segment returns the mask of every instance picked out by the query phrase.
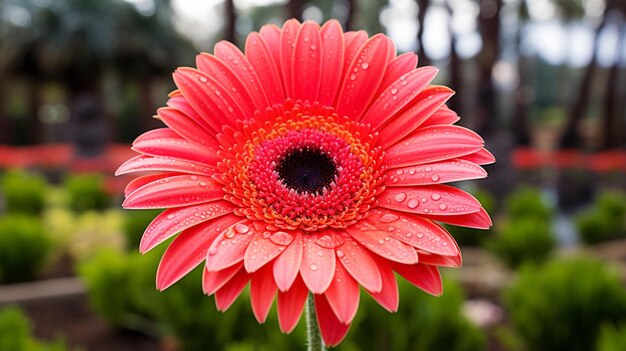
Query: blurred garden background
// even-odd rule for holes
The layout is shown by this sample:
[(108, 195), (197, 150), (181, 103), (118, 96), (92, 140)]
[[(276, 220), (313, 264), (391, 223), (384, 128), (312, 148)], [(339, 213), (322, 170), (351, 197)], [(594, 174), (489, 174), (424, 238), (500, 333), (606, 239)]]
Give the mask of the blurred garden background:
[(291, 17), (319, 21), (336, 18), (348, 29), (386, 33), (394, 39), (400, 52), (417, 51), (421, 65), (436, 65), (442, 71), (435, 82), (451, 86), (457, 93), (448, 103), (462, 117), (459, 123), (480, 132), (498, 162), (487, 167), (489, 179), (459, 184), (479, 198), (495, 221), (491, 231), (449, 227), (465, 253), (463, 269), (444, 269), (444, 296), (435, 299), (401, 280), (400, 311), (390, 315), (365, 295), (351, 331), (338, 350), (501, 350), (514, 351), (569, 350), (626, 351), (626, 0), (151, 0), (0, 0), (0, 351), (77, 350), (189, 351), (202, 350), (303, 350), (304, 325), (290, 335), (280, 335), (274, 314), (263, 327), (256, 324), (247, 299), (239, 299), (227, 313), (216, 313), (213, 298), (202, 295), (199, 270), (161, 294), (154, 287), (155, 272), (162, 248), (141, 257), (137, 249), (141, 233), (158, 211), (121, 211), (122, 191), (129, 178), (112, 176), (116, 168), (133, 154), (128, 146), (141, 132), (161, 126), (152, 116), (173, 88), (171, 73), (177, 66), (193, 66), (197, 51), (212, 51), (212, 45), (223, 38), (241, 45), (246, 35), (267, 23), (279, 24)]

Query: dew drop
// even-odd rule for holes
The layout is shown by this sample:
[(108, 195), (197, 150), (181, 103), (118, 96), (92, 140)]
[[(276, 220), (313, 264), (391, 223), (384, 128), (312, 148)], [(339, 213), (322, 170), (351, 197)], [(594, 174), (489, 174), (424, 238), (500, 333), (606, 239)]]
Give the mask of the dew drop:
[(316, 244), (324, 248), (331, 249), (337, 248), (338, 247), (342, 245), (345, 241), (342, 237), (335, 235), (323, 235), (323, 236), (316, 240)]
[(432, 194), (431, 197), (432, 199), (436, 201), (440, 199), (441, 197), (440, 195), (435, 193), (436, 194)]
[(167, 219), (171, 220), (175, 218), (175, 215), (173, 214), (169, 214), (167, 217)]
[(385, 243), (384, 239), (380, 239), (379, 238), (378, 243), (382, 245), (383, 244)]
[(361, 64), (361, 67), (363, 70), (367, 70), (369, 67), (369, 63), (365, 62)]
[(402, 192), (395, 195), (395, 200), (398, 202), (402, 202), (406, 199), (407, 195), (406, 193)]
[(246, 225), (242, 223), (239, 223), (235, 225), (234, 228), (235, 231), (240, 234), (244, 234), (248, 232), (250, 228)]
[(322, 251), (320, 250), (316, 252), (317, 256), (322, 257), (324, 255)]
[(316, 50), (316, 45), (310, 45), (310, 49), (312, 50)]
[(380, 219), (381, 222), (386, 223), (391, 223), (396, 221), (400, 218), (396, 215), (391, 213), (385, 213)]
[(342, 250), (337, 250), (336, 253), (337, 257), (342, 258), (346, 255), (345, 254)]
[(190, 179), (195, 181), (196, 179), (197, 181), (198, 177), (194, 175), (190, 176)]
[(433, 181), (435, 182), (439, 180), (441, 178), (437, 175), (432, 175), (431, 177), (432, 181)]
[(208, 252), (209, 255), (212, 256), (216, 255), (218, 250), (217, 251), (217, 247), (211, 247)]
[(316, 271), (318, 269), (318, 265), (314, 264), (312, 264), (308, 267), (313, 271)]
[(269, 240), (278, 245), (285, 246), (289, 245), (293, 240), (293, 236), (285, 232), (280, 231), (274, 233), (269, 236)]
[(398, 93), (398, 89), (394, 88), (389, 92), (393, 95), (394, 95)]
[(356, 81), (356, 74), (352, 74), (350, 77), (350, 80), (354, 81), (355, 79)]
[(199, 76), (199, 80), (203, 83), (207, 83), (208, 79), (207, 77), (203, 76)]
[(422, 197), (421, 200), (422, 203), (425, 203), (429, 200), (425, 197)]
[(422, 233), (418, 233), (416, 236), (419, 238), (423, 238), (424, 235)]
[(419, 204), (418, 200), (414, 199), (410, 199), (407, 204), (408, 207), (412, 209), (417, 208)]
[[(235, 235), (235, 231), (231, 229), (228, 229), (224, 234), (225, 237), (229, 239), (233, 238)], [(222, 243), (224, 243), (223, 241)]]
[(426, 166), (428, 167), (425, 167), (425, 171), (428, 172), (432, 171), (432, 168), (430, 166)]
[(439, 207), (441, 210), (446, 210), (447, 208), (448, 207), (444, 204), (440, 204)]

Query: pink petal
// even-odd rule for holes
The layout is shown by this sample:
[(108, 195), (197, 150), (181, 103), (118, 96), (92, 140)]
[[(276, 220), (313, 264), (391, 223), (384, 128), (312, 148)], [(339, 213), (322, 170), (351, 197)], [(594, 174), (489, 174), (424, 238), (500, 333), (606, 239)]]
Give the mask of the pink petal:
[(198, 113), (189, 103), (185, 98), (180, 91), (177, 90), (170, 94), (170, 98), (167, 102), (167, 106), (180, 111), (191, 119), (199, 124), (207, 131), (213, 133), (217, 131), (201, 117)]
[(342, 30), (341, 26), (337, 20), (330, 20), (321, 28), (323, 58), (322, 59), (322, 74), (317, 101), (323, 106), (333, 106), (341, 81), (344, 58), (344, 44)]
[(388, 165), (393, 168), (397, 168), (405, 166), (436, 162), (454, 158), (474, 153), (482, 148), (484, 143), (482, 139), (475, 133), (465, 128), (457, 126), (435, 126), (431, 127), (421, 128), (409, 138), (387, 149), (385, 159)]
[[(263, 111), (272, 104), (268, 101), (264, 91), (264, 86), (260, 81), (247, 57), (234, 45), (231, 42), (221, 41), (215, 45), (214, 50), (215, 56), (217, 57), (229, 67), (245, 86), (256, 108), (256, 110)], [(246, 116), (247, 118), (251, 116)]]
[(221, 288), (215, 293), (215, 298), (216, 308), (220, 311), (226, 311), (232, 304), (241, 293), (247, 284), (250, 279), (250, 275), (243, 269), (240, 269), (238, 273), (231, 279)]
[(160, 171), (173, 172), (188, 173), (200, 175), (210, 175), (215, 172), (210, 167), (192, 162), (167, 158), (145, 156), (141, 155), (130, 159), (121, 165), (115, 173), (116, 177), (123, 174), (142, 172), (149, 172)]
[(299, 276), (294, 282), (290, 289), (284, 292), (279, 291), (277, 301), (277, 313), (280, 330), (284, 333), (290, 333), (296, 326), (302, 314), (307, 298), (309, 292), (306, 286)]
[(430, 126), (435, 125), (450, 125), (456, 123), (460, 118), (455, 112), (444, 106), (441, 108), (426, 120), (422, 125), (422, 127)]
[(378, 268), (382, 278), (382, 290), (378, 292), (367, 291), (381, 306), (390, 312), (397, 312), (399, 303), (399, 293), (396, 278), (391, 266), (383, 260), (377, 260)]
[(407, 186), (424, 185), (444, 183), (466, 180), (483, 178), (487, 177), (487, 172), (481, 167), (471, 162), (458, 159), (455, 159), (422, 165), (403, 167), (389, 171), (385, 186)]
[(418, 61), (417, 55), (411, 52), (408, 52), (397, 57), (391, 61), (388, 65), (384, 76), (378, 91), (377, 95), (381, 93), (384, 90), (390, 85), (397, 80), (403, 75), (415, 69), (417, 65)]
[(232, 225), (224, 230), (220, 234), (213, 242), (206, 257), (206, 267), (208, 271), (219, 271), (242, 261), (249, 244), (258, 234), (252, 226), (252, 222), (246, 219)]
[(174, 239), (165, 252), (162, 257), (158, 268), (156, 281), (157, 287), (160, 291), (166, 289), (192, 270), (203, 261), (212, 242), (219, 233), (214, 230), (214, 228), (231, 224), (239, 220), (239, 217), (232, 215), (228, 215), (210, 222), (204, 223), (188, 229), (182, 232)]
[(487, 150), (483, 148), (476, 152), (466, 155), (462, 156), (461, 159), (480, 165), (484, 165), (491, 164), (495, 162), (495, 157)]
[(133, 145), (139, 142), (149, 140), (147, 141), (163, 138), (171, 138), (180, 139), (181, 137), (176, 133), (172, 130), (168, 128), (160, 128), (151, 130), (145, 132), (139, 136), (133, 141)]
[(303, 246), (302, 263), (300, 269), (300, 273), (305, 283), (311, 292), (318, 294), (324, 293), (332, 282), (335, 271), (336, 263), (335, 254), (334, 250), (319, 246), (315, 241), (319, 236), (315, 234), (303, 234)]
[(212, 55), (206, 53), (202, 53), (196, 57), (196, 63), (198, 68), (203, 72), (210, 76), (216, 81), (220, 83), (229, 94), (238, 104), (245, 116), (252, 116), (256, 108), (245, 86), (235, 73), (220, 59)]
[(347, 324), (341, 323), (337, 318), (325, 297), (322, 295), (315, 295), (315, 306), (318, 319), (318, 322), (324, 343), (328, 347), (332, 347), (338, 345), (345, 337), (351, 325)]
[(140, 248), (140, 253), (145, 253), (175, 234), (181, 231), (196, 225), (233, 212), (236, 207), (230, 203), (225, 201), (214, 202), (184, 207), (166, 209), (153, 220), (146, 229), (141, 239)]
[(490, 216), (483, 207), (477, 212), (466, 214), (451, 216), (444, 216), (430, 215), (424, 216), (433, 220), (459, 226), (480, 229), (488, 229), (492, 226), (492, 222)]
[(243, 268), (243, 264), (239, 264), (227, 268), (223, 270), (215, 272), (210, 272), (204, 268), (203, 271), (203, 275), (202, 282), (203, 292), (207, 295), (212, 295), (221, 288)]
[(284, 87), (282, 81), (282, 74), (280, 66), (280, 45), (281, 29), (275, 25), (271, 24), (262, 26), (259, 32), (271, 54), (274, 64), (276, 65), (278, 74), (281, 79), (281, 83), (280, 85)]
[(173, 76), (176, 83), (184, 96), (199, 114), (216, 130), (221, 130), (222, 125), (229, 125), (238, 120), (246, 120), (250, 115), (246, 114), (239, 104), (230, 94), (231, 90), (227, 90), (222, 84), (204, 72), (195, 69), (182, 67), (176, 70)]
[(422, 127), (424, 121), (439, 109), (454, 93), (450, 88), (439, 86), (428, 86), (403, 110), (387, 119), (386, 121), (381, 121), (380, 125), (386, 123), (381, 130), (382, 135), (378, 143), (385, 149), (390, 147)]
[(286, 232), (281, 231), (270, 234), (270, 233), (258, 235), (252, 241), (245, 252), (244, 263), (247, 272), (252, 273), (264, 266), (275, 258), (287, 248), (292, 242), (294, 240), (293, 235)]
[[(344, 59), (342, 64), (342, 68), (341, 81), (339, 87), (341, 87), (343, 82), (347, 79), (348, 75), (348, 70), (351, 64), (361, 48), (367, 42), (368, 36), (366, 32), (362, 30), (358, 31), (344, 33), (344, 44), (345, 42)], [(341, 98), (337, 95), (337, 99)]]
[(417, 287), (430, 294), (436, 296), (440, 296), (443, 292), (442, 279), (436, 266), (426, 265), (422, 264), (410, 265), (393, 264), (393, 268), (399, 274)]
[(376, 92), (384, 74), (387, 63), (387, 58), (386, 54), (388, 43), (384, 35), (380, 34), (374, 36), (367, 42), (360, 49), (345, 73), (345, 77), (340, 92), (336, 110), (339, 115), (348, 117), (358, 120), (370, 103)]
[(338, 320), (344, 324), (350, 324), (355, 316), (358, 309), (360, 295), (359, 294), (359, 285), (343, 267), (342, 265), (337, 265), (333, 282), (324, 294), (330, 306)]
[(274, 262), (273, 267), (274, 278), (280, 291), (284, 292), (291, 288), (292, 285), (296, 279), (301, 266), (303, 249), (302, 242), (302, 232), (297, 232), (294, 236), (294, 240)]
[(345, 244), (335, 250), (339, 261), (349, 274), (360, 284), (370, 291), (380, 291), (382, 287), (382, 281), (376, 262), (368, 250), (364, 249), (361, 245), (349, 237), (348, 237)]
[(280, 55), (280, 64), (283, 81), (286, 93), (286, 97), (290, 98), (293, 97), (292, 70), (293, 69), (292, 64), (294, 55), (293, 52), (293, 48), (295, 47), (296, 39), (301, 24), (295, 19), (290, 19), (283, 24), (280, 41), (281, 42), (279, 51)]
[(127, 196), (139, 188), (147, 184), (161, 179), (168, 178), (175, 176), (182, 175), (179, 173), (165, 173), (161, 174), (156, 174), (137, 177), (128, 183), (124, 190), (124, 195)]
[(451, 256), (457, 255), (459, 252), (453, 237), (446, 231), (435, 223), (417, 216), (405, 214), (393, 211), (374, 209), (365, 221), (366, 224), (381, 230), (387, 230), (396, 239), (423, 251), (442, 255)]
[(456, 268), (461, 267), (463, 263), (461, 254), (459, 248), (459, 253), (454, 256), (445, 256), (433, 254), (419, 253), (420, 264), (448, 267), (452, 267)]
[(292, 79), (293, 99), (312, 102), (316, 100), (322, 72), (322, 47), (319, 24), (311, 21), (307, 21), (302, 24), (299, 30), (296, 40), (292, 61)]
[(219, 160), (216, 149), (206, 147), (196, 143), (190, 142), (181, 138), (159, 138), (161, 139), (145, 140), (133, 143), (132, 150), (146, 155), (158, 157), (169, 157), (198, 163), (202, 163), (211, 165), (215, 165)]
[(128, 209), (141, 209), (175, 207), (180, 207), (207, 202), (222, 200), (225, 194), (221, 186), (216, 183), (212, 178), (205, 176), (190, 176), (182, 175), (163, 179), (147, 184), (136, 190), (127, 197), (122, 206)]
[(367, 220), (362, 220), (358, 224), (350, 226), (345, 229), (353, 238), (381, 257), (393, 261), (408, 264), (413, 264), (418, 262), (418, 257), (414, 248), (393, 238), (386, 228), (380, 229)]
[(399, 111), (416, 98), (423, 89), (433, 80), (439, 69), (428, 66), (416, 69), (404, 75), (394, 82), (379, 95), (363, 117), (360, 122), (371, 124), (373, 129), (377, 129), (385, 123), (388, 119)]
[(250, 293), (250, 297), (253, 313), (259, 323), (264, 323), (269, 312), (276, 294), (277, 288), (272, 275), (272, 271), (271, 267), (267, 266), (252, 274)]
[(268, 97), (271, 102), (280, 102), (284, 101), (284, 90), (281, 77), (269, 47), (263, 39), (258, 33), (250, 33), (246, 39), (245, 52), (260, 81), (264, 83), (263, 87)]
[(198, 124), (196, 121), (179, 110), (172, 108), (160, 108), (157, 112), (159, 117), (168, 127), (187, 140), (203, 145), (214, 146), (216, 142), (214, 135), (205, 130), (202, 125)]
[(379, 206), (399, 211), (420, 214), (451, 216), (462, 214), (472, 213), (480, 211), (481, 205), (473, 196), (458, 188), (446, 185), (424, 185), (426, 186), (399, 188), (389, 188), (378, 198), (379, 202)]

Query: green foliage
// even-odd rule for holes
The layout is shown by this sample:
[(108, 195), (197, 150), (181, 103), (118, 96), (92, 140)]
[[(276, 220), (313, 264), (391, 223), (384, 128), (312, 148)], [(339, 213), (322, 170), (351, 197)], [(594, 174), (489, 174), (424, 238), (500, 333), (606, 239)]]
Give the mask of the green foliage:
[(553, 209), (545, 203), (541, 196), (540, 190), (528, 187), (519, 189), (510, 195), (506, 200), (505, 206), (507, 215), (516, 219), (522, 217), (532, 217), (540, 220), (549, 221), (553, 214)]
[(0, 219), (0, 282), (9, 283), (30, 280), (34, 278), (42, 266), (49, 250), (50, 246), (50, 241), (44, 233), (42, 225), (38, 217), (21, 214), (8, 214)]
[(58, 341), (51, 344), (43, 344), (35, 340), (32, 335), (32, 327), (29, 321), (19, 309), (15, 307), (8, 307), (0, 310), (0, 350), (23, 351), (59, 351), (68, 350), (62, 342)]
[(582, 258), (563, 261), (556, 261), (540, 267), (529, 265), (523, 267), (516, 283), (504, 292), (504, 303), (516, 331), (525, 341), (528, 350), (540, 351), (547, 350), (563, 350), (576, 351), (591, 350), (596, 343), (602, 323), (616, 323), (626, 321), (626, 292), (618, 276), (609, 270), (601, 263)]
[(575, 220), (583, 243), (592, 244), (605, 241), (626, 238), (626, 194), (619, 192), (606, 192), (599, 195), (590, 209), (578, 215)]
[(601, 329), (597, 344), (596, 351), (621, 351), (626, 350), (626, 323), (618, 327), (615, 327), (611, 325), (604, 325)]
[(444, 285), (444, 294), (440, 297), (434, 297), (419, 290), (402, 279), (399, 283), (401, 299), (398, 314), (391, 314), (376, 304), (371, 298), (363, 296), (362, 304), (347, 339), (341, 344), (341, 348), (347, 347), (357, 350), (403, 350), (426, 351), (435, 350), (458, 351), (468, 351), (481, 350), (485, 348), (485, 338), (478, 328), (463, 316), (460, 309), (464, 299), (463, 292), (455, 282), (447, 280)]
[(1, 185), (1, 189), (5, 202), (7, 212), (19, 212), (31, 214), (37, 214), (41, 212), (44, 206), (47, 185), (46, 181), (42, 176), (24, 171), (18, 170), (11, 170), (2, 177)]
[(275, 313), (271, 312), (267, 322), (271, 327), (260, 326), (254, 318), (248, 305), (249, 299), (246, 292), (223, 314), (217, 311), (212, 298), (203, 295), (201, 288), (201, 271), (197, 269), (165, 291), (160, 293), (155, 289), (154, 282), (155, 273), (162, 250), (156, 250), (144, 256), (137, 253), (103, 252), (92, 260), (81, 264), (79, 272), (88, 289), (88, 294), (93, 308), (101, 314), (112, 324), (157, 335), (168, 334), (175, 336), (184, 351), (218, 350), (225, 349), (229, 344), (246, 340), (254, 341), (255, 350), (296, 349), (300, 347), (304, 338), (304, 330), (298, 328), (292, 335), (286, 336), (277, 333), (277, 322)]
[(70, 208), (75, 211), (81, 212), (89, 210), (103, 210), (109, 207), (111, 202), (110, 197), (105, 190), (104, 183), (104, 179), (101, 175), (95, 174), (83, 174), (81, 175), (71, 175), (67, 177), (64, 183), (64, 186), (68, 194)]
[[(446, 227), (460, 246), (479, 246), (484, 240), (493, 237), (493, 231), (454, 226), (450, 225), (446, 225)], [(487, 191), (481, 189), (470, 193), (479, 201), (488, 213), (493, 214), (495, 210), (495, 200), (491, 194)]]
[(551, 231), (549, 223), (543, 220), (530, 217), (523, 217), (517, 218), (513, 217), (510, 220), (499, 225), (497, 232), (497, 236), (486, 243), (486, 247), (507, 265), (512, 268), (516, 268), (525, 262), (541, 263), (547, 258), (556, 245), (554, 237)]
[(128, 248), (131, 250), (136, 250), (138, 249), (141, 237), (144, 231), (150, 223), (162, 210), (133, 210), (133, 211), (124, 211), (124, 220), (123, 227), (127, 242)]

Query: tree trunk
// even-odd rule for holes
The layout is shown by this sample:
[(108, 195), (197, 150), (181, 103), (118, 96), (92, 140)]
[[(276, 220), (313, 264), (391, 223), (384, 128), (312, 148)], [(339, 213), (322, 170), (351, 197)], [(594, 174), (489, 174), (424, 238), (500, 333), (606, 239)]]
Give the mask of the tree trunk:
[(530, 97), (532, 87), (528, 80), (529, 74), (529, 63), (528, 59), (521, 51), (521, 42), (522, 34), (525, 24), (522, 22), (519, 29), (516, 34), (516, 44), (518, 59), (517, 63), (518, 79), (518, 85), (514, 97), (514, 106), (512, 126), (517, 146), (528, 146), (530, 143), (530, 127), (528, 121), (528, 116), (530, 111), (531, 95)]
[(620, 20), (618, 42), (615, 51), (615, 58), (608, 75), (602, 117), (603, 123), (603, 138), (602, 149), (605, 150), (619, 147), (622, 142), (623, 132), (623, 119), (619, 110), (619, 100), (624, 96), (621, 92), (619, 81), (620, 69), (620, 61), (624, 47), (625, 31), (624, 23)]
[(289, 0), (288, 7), (288, 14), (290, 18), (294, 18), (300, 20), (302, 20), (302, 14), (304, 5), (304, 1), (302, 0)]
[(418, 54), (420, 66), (429, 65), (430, 61), (425, 51), (423, 43), (424, 43), (424, 35), (425, 19), (428, 8), (430, 4), (430, 0), (418, 0), (418, 24), (419, 26), (417, 35), (418, 47)]
[(500, 50), (500, 21), (499, 17), (502, 6), (502, 0), (481, 0), (480, 7), (479, 22), (478, 24), (483, 43), (483, 48), (479, 60), (479, 67), (480, 73), (478, 91), (478, 101), (476, 115), (476, 127), (480, 134), (485, 135), (489, 135), (494, 131), (497, 120), (497, 96), (492, 75), (493, 68), (498, 58)]
[(346, 30), (353, 30), (353, 22), (357, 7), (356, 0), (347, 0), (348, 6), (348, 12), (347, 17), (345, 22), (345, 26)]
[(236, 26), (236, 12), (234, 2), (233, 0), (226, 0), (225, 5), (225, 9), (226, 21), (224, 31), (224, 40), (228, 41), (236, 45), (237, 45), (235, 24)]
[(577, 127), (580, 122), (587, 112), (592, 90), (592, 84), (597, 68), (597, 54), (599, 50), (600, 44), (599, 38), (607, 23), (607, 11), (605, 10), (601, 24), (596, 29), (594, 37), (593, 52), (591, 61), (585, 70), (582, 80), (579, 86), (577, 95), (570, 105), (569, 117), (566, 124), (565, 129), (560, 141), (561, 148), (575, 148), (581, 146), (581, 139), (577, 132)]
[(457, 37), (453, 30), (452, 25), (453, 10), (450, 4), (450, 0), (446, 1), (446, 6), (449, 16), (448, 28), (450, 35), (450, 48), (449, 71), (449, 83), (452, 89), (456, 91), (455, 95), (448, 102), (449, 107), (462, 117), (464, 115), (463, 104), (463, 79), (461, 66), (462, 62), (459, 57), (456, 49)]

